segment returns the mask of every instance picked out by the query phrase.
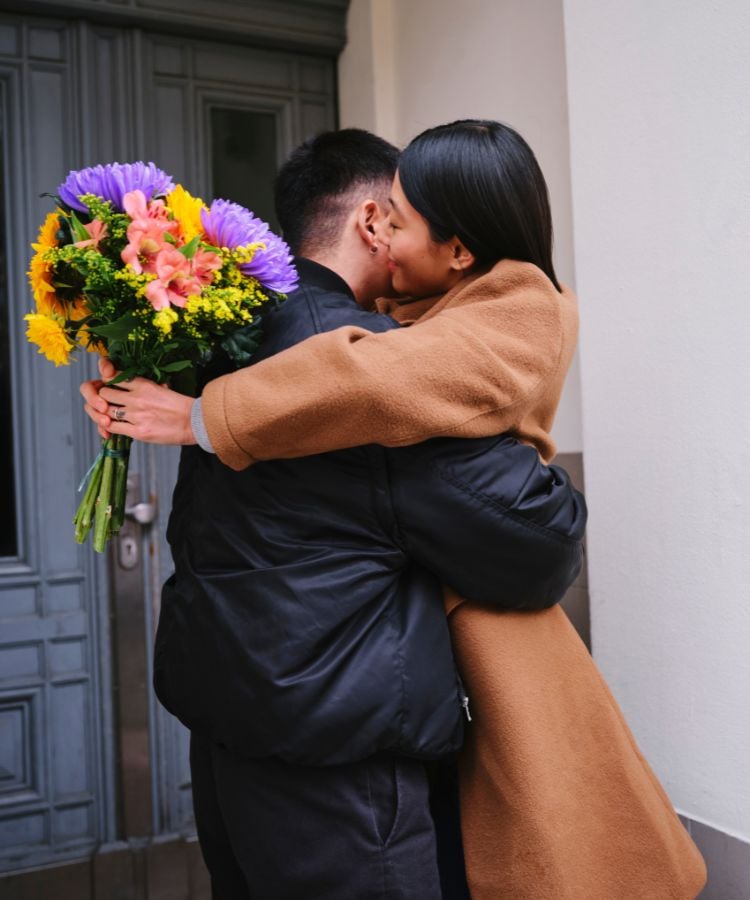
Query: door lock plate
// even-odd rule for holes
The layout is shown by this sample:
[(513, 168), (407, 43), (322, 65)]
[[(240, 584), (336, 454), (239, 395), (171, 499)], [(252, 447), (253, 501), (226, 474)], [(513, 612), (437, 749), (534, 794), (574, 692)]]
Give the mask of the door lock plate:
[(130, 533), (120, 533), (118, 540), (118, 560), (120, 567), (126, 570), (130, 570), (136, 568), (139, 562), (139, 541)]

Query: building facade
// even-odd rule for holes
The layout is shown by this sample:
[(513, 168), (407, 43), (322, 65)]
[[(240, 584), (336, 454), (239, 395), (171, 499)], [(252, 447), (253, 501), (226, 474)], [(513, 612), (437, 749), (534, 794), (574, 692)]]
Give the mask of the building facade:
[(150, 689), (149, 655), (161, 582), (170, 569), (163, 536), (176, 458), (171, 450), (137, 448), (131, 498), (149, 524), (129, 523), (125, 535), (138, 549), (101, 560), (71, 541), (74, 489), (96, 443), (76, 393), (86, 365), (71, 366), (67, 379), (38, 361), (24, 341), (21, 318), (30, 303), (24, 278), (29, 245), (49, 203), (38, 194), (52, 190), (71, 168), (111, 159), (152, 159), (201, 195), (233, 197), (272, 219), (268, 187), (272, 173), (291, 147), (311, 133), (340, 124), (368, 128), (401, 145), (430, 125), (466, 117), (498, 118), (515, 126), (534, 147), (551, 188), (558, 276), (578, 290), (581, 308), (580, 347), (555, 426), (560, 460), (585, 482), (589, 505), (588, 572), (565, 600), (647, 756), (710, 865), (708, 900), (746, 900), (750, 895), (750, 692), (748, 588), (750, 581), (750, 479), (749, 368), (750, 106), (747, 102), (750, 9), (744, 0), (698, 3), (597, 0), (328, 0), (71, 0), (4, 0), (0, 18), (0, 417), (0, 896), (11, 898), (205, 897), (207, 888), (193, 838), (185, 733), (155, 702)]

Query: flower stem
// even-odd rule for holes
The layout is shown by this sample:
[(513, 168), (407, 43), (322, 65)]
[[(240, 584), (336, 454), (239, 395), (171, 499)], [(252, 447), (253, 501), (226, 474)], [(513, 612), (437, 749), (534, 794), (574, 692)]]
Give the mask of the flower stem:
[(92, 526), (95, 501), (98, 495), (101, 480), (103, 457), (97, 460), (90, 475), (84, 496), (75, 514), (73, 521), (76, 527), (75, 538), (78, 543), (83, 543)]
[(122, 435), (113, 437), (115, 451), (119, 454), (114, 459), (115, 466), (114, 471), (114, 485), (112, 493), (112, 514), (109, 526), (109, 536), (118, 533), (124, 521), (127, 486), (127, 478), (129, 462), (129, 455), (132, 438)]
[(115, 459), (107, 451), (113, 451), (113, 437), (105, 442), (101, 481), (95, 507), (95, 519), (93, 545), (95, 551), (100, 553), (104, 551), (109, 533), (109, 525), (112, 515), (112, 489)]

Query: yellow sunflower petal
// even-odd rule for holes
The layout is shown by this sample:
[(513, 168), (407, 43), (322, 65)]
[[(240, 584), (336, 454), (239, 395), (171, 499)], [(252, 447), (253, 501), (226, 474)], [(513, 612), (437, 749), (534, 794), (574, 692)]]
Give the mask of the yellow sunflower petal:
[(79, 297), (76, 302), (68, 305), (67, 315), (67, 319), (74, 322), (77, 322), (92, 314), (86, 305), (85, 299)]
[(39, 352), (56, 365), (67, 365), (70, 361), (69, 357), (74, 345), (68, 336), (62, 324), (58, 319), (45, 315), (32, 313), (24, 317), (29, 324), (26, 334), (29, 341), (39, 346)]
[(78, 329), (77, 336), (77, 340), (80, 347), (91, 353), (96, 352), (103, 357), (107, 357), (108, 353), (106, 346), (102, 343), (93, 335), (89, 331), (85, 325)]
[(49, 314), (56, 311), (60, 311), (61, 305), (56, 295), (55, 289), (52, 283), (53, 273), (53, 265), (45, 260), (43, 256), (44, 251), (39, 251), (32, 257), (29, 270), (27, 274), (38, 311), (43, 314)]
[(53, 248), (58, 246), (57, 233), (60, 227), (59, 220), (59, 216), (63, 213), (59, 208), (48, 214), (39, 230), (38, 241), (38, 245), (34, 245), (36, 249), (44, 249)]
[(38, 312), (45, 315), (62, 311), (63, 307), (56, 295), (52, 282), (53, 276), (53, 264), (44, 259), (44, 255), (47, 250), (58, 246), (57, 235), (59, 228), (59, 217), (61, 209), (48, 214), (40, 228), (37, 242), (32, 244), (32, 248), (36, 251), (30, 262), (30, 268), (27, 273)]

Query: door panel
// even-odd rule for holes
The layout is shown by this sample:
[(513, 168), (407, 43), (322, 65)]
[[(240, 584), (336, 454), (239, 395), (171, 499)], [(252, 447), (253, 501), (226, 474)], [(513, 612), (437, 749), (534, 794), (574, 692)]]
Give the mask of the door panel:
[(3, 329), (10, 337), (6, 386), (13, 411), (2, 419), (13, 444), (13, 460), (5, 459), (4, 482), (14, 493), (3, 498), (3, 523), (13, 520), (2, 540), (6, 553), (0, 561), (0, 870), (32, 865), (86, 853), (107, 839), (110, 771), (106, 767), (110, 718), (101, 694), (107, 680), (106, 630), (99, 601), (103, 570), (87, 550), (75, 545), (70, 525), (77, 501), (75, 488), (94, 451), (94, 437), (84, 423), (77, 389), (86, 365), (55, 371), (50, 364), (41, 364), (24, 340), (22, 316), (32, 305), (25, 279), (30, 243), (51, 203), (38, 195), (43, 191), (54, 191), (78, 155), (76, 31), (52, 19), (27, 22), (0, 15), (0, 138), (3, 148), (2, 234), (6, 276), (1, 284)]
[[(14, 435), (11, 395), (10, 324), (6, 312), (0, 315), (0, 421), (5, 425), (0, 431), (0, 558), (17, 557), (18, 545), (16, 503)], [(7, 311), (8, 284), (7, 217), (3, 212), (6, 208), (5, 169), (5, 150), (2, 130), (0, 134), (0, 309)], [(5, 108), (4, 94), (0, 91), (0, 110)]]
[[(53, 190), (70, 169), (105, 161), (152, 160), (206, 200), (219, 195), (246, 204), (262, 217), (273, 219), (269, 186), (277, 165), (294, 145), (315, 131), (335, 126), (334, 59), (146, 33), (136, 28), (0, 13), (0, 422), (0, 726), (0, 873), (66, 860), (92, 858), (90, 879), (74, 864), (66, 870), (94, 887), (122, 870), (124, 879), (157, 877), (160, 865), (135, 861), (172, 853), (167, 835), (189, 834), (193, 830), (186, 731), (156, 703), (151, 687), (151, 651), (161, 585), (172, 569), (164, 534), (179, 455), (176, 449), (135, 445), (130, 468), (138, 484), (133, 499), (155, 503), (157, 517), (152, 526), (132, 526), (140, 551), (139, 569), (122, 569), (117, 552), (103, 558), (74, 543), (71, 520), (79, 498), (75, 489), (99, 445), (79, 400), (78, 385), (96, 369), (90, 354), (65, 369), (54, 369), (25, 342), (23, 316), (32, 303), (25, 277), (31, 241), (52, 204), (39, 193)], [(160, 835), (159, 849), (134, 850), (117, 841)], [(175, 859), (196, 859), (194, 850), (174, 849)], [(0, 892), (24, 880), (20, 874), (0, 883)]]
[[(320, 130), (335, 127), (334, 65), (331, 60), (279, 52), (250, 51), (247, 47), (142, 35), (140, 55), (145, 62), (143, 88), (152, 133), (145, 135), (144, 154), (206, 200), (220, 197), (242, 203), (267, 220), (275, 222), (271, 185), (278, 166), (298, 142)], [(158, 794), (159, 828), (166, 832), (192, 828), (187, 731), (153, 700), (158, 754)], [(177, 453), (171, 448), (152, 448), (149, 456), (151, 489), (158, 495), (159, 525), (151, 536), (152, 547), (145, 556), (153, 561), (151, 568), (153, 622), (158, 616), (159, 588), (171, 571), (171, 560), (164, 536), (176, 471)]]

